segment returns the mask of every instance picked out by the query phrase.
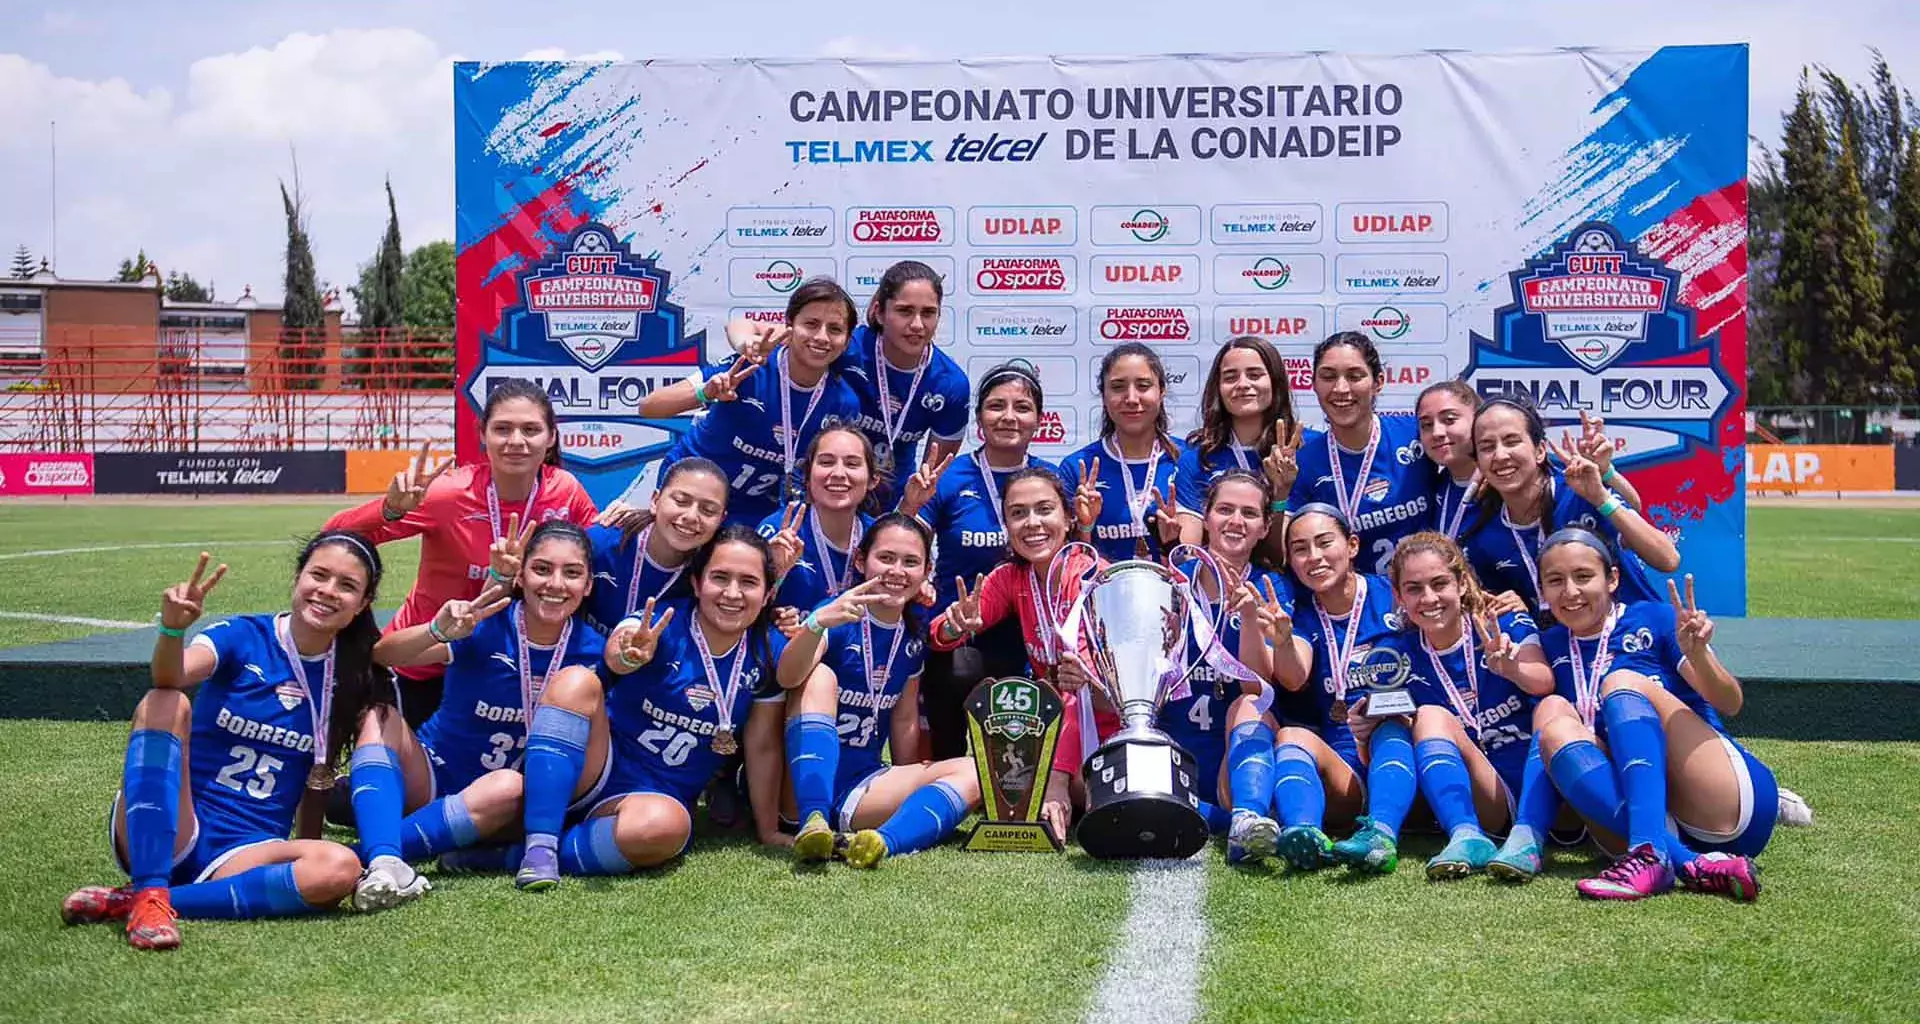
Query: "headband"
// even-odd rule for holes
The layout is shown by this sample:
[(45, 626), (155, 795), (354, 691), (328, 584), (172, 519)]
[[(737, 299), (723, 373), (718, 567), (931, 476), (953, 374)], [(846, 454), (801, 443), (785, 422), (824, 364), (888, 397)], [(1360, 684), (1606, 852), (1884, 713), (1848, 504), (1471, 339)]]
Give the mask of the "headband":
[(1310, 502), (1292, 510), (1292, 515), (1295, 520), (1310, 514), (1322, 514), (1330, 517), (1340, 524), (1351, 534), (1352, 528), (1344, 513), (1334, 506), (1323, 502)]
[(323, 543), (341, 542), (354, 547), (364, 558), (369, 565), (377, 570), (380, 566), (380, 561), (374, 551), (358, 534), (348, 531), (338, 531), (327, 535), (323, 539)]
[(1016, 378), (1029, 383), (1037, 395), (1044, 392), (1036, 370), (1025, 359), (1015, 359), (991, 369), (980, 384), (980, 394), (982, 398), (996, 386), (1010, 378)]
[(1602, 539), (1592, 532), (1580, 527), (1568, 527), (1559, 530), (1548, 537), (1540, 549), (1541, 556), (1554, 547), (1569, 544), (1579, 544), (1590, 548), (1600, 555), (1605, 566), (1612, 569), (1615, 565), (1615, 558), (1611, 549)]

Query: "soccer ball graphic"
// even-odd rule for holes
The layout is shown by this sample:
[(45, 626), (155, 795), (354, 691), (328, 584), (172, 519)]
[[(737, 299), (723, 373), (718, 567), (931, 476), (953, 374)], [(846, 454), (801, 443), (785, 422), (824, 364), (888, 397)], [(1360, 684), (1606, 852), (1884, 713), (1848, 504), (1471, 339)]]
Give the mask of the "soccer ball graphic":
[(606, 236), (598, 232), (589, 232), (580, 236), (574, 248), (574, 252), (592, 254), (611, 252), (611, 245)]
[(1597, 230), (1591, 230), (1582, 234), (1575, 240), (1574, 250), (1581, 253), (1600, 253), (1616, 251), (1612, 241), (1605, 232)]

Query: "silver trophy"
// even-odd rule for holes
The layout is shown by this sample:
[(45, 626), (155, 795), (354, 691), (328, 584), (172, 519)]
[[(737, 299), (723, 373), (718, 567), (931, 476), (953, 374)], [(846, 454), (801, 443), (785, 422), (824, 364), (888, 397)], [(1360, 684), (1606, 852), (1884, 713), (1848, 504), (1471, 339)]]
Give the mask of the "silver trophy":
[(1192, 602), (1186, 583), (1170, 569), (1148, 561), (1124, 561), (1100, 570), (1085, 581), (1075, 610), (1083, 621), (1067, 628), (1070, 639), (1085, 632), (1093, 655), (1094, 686), (1119, 713), (1123, 728), (1097, 748), (1082, 769), (1090, 806), (1077, 831), (1080, 844), (1092, 856), (1104, 859), (1189, 857), (1208, 841), (1208, 826), (1201, 811), (1194, 757), (1154, 725), (1169, 695), (1183, 686), (1192, 666), (1186, 665)]

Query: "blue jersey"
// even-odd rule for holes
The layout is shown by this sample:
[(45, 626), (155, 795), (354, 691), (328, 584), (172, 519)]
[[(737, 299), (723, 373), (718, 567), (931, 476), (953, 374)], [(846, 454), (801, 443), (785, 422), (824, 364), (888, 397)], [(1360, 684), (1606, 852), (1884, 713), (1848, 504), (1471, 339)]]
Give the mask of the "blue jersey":
[[(841, 375), (831, 372), (811, 390), (784, 384), (785, 351), (780, 352), (766, 365), (741, 380), (735, 401), (713, 403), (695, 417), (692, 427), (677, 440), (661, 463), (661, 479), (676, 461), (698, 455), (716, 462), (731, 481), (726, 522), (754, 525), (782, 505), (790, 478), (783, 441), (781, 390), (785, 386), (794, 434), (793, 447), (796, 468), (815, 434), (829, 418), (852, 420), (859, 415), (860, 401)], [(731, 359), (711, 372), (724, 372), (734, 364)]]
[[(923, 372), (904, 371), (885, 363), (880, 338), (868, 325), (856, 326), (845, 354), (837, 365), (858, 399), (859, 424), (883, 462), (890, 461), (894, 481), (903, 480), (917, 470), (921, 442), (927, 438), (957, 442), (963, 438), (969, 421), (970, 382), (964, 370), (946, 353), (930, 346)], [(884, 363), (889, 407), (883, 413), (879, 373)], [(892, 492), (879, 491), (881, 505), (889, 507), (895, 502)]]
[(1207, 490), (1218, 477), (1229, 471), (1242, 470), (1264, 478), (1261, 453), (1242, 446), (1236, 441), (1231, 441), (1228, 445), (1210, 454), (1203, 454), (1198, 444), (1190, 443), (1177, 461), (1176, 500), (1179, 511), (1204, 517), (1206, 511), (1204, 504)]
[[(821, 532), (817, 537), (815, 513), (810, 506), (798, 529), (803, 548), (799, 559), (780, 581), (774, 599), (776, 607), (793, 607), (805, 612), (811, 611), (830, 601), (837, 593), (862, 581), (863, 577), (850, 568), (851, 550), (838, 547)], [(757, 525), (758, 533), (769, 540), (780, 530), (784, 513), (775, 512)], [(856, 513), (857, 525), (851, 547), (857, 547), (859, 539), (875, 520), (872, 516)]]
[[(986, 574), (1003, 559), (1008, 543), (1002, 512), (1005, 485), (1017, 469), (986, 471), (984, 450), (976, 449), (972, 454), (959, 456), (941, 477), (934, 495), (916, 516), (935, 536), (934, 579), (937, 595), (935, 610), (944, 609), (957, 598), (953, 579), (963, 576), (972, 587), (974, 578)], [(1053, 465), (1030, 457), (1021, 468), (1036, 467), (1059, 471)]]
[[(443, 794), (461, 789), (489, 771), (519, 766), (526, 742), (526, 711), (521, 688), (518, 621), (522, 606), (518, 599), (500, 612), (475, 624), (473, 634), (450, 643), (451, 658), (445, 669), (442, 701), (419, 730), (419, 742), (431, 752)], [(528, 669), (536, 688), (567, 666), (601, 667), (606, 637), (577, 615), (569, 634), (565, 651), (528, 643)]]
[(1482, 585), (1490, 593), (1516, 592), (1536, 614), (1541, 611), (1538, 584), (1538, 557), (1546, 538), (1559, 529), (1577, 526), (1599, 535), (1615, 552), (1621, 580), (1616, 599), (1623, 602), (1659, 601), (1643, 561), (1620, 543), (1618, 530), (1597, 508), (1575, 493), (1556, 468), (1551, 477), (1553, 500), (1548, 523), (1514, 524), (1503, 506), (1489, 517), (1481, 509), (1468, 513), (1462, 546)]
[[(1686, 680), (1679, 669), (1685, 657), (1677, 638), (1677, 616), (1671, 605), (1657, 600), (1615, 604), (1618, 617), (1609, 633), (1605, 631), (1610, 659), (1605, 673), (1626, 669), (1642, 674), (1667, 689), (1715, 730), (1725, 733), (1725, 727), (1716, 709)], [(1579, 697), (1569, 643), (1577, 639), (1583, 668), (1590, 677), (1595, 671), (1600, 636), (1573, 638), (1566, 625), (1553, 625), (1541, 634), (1541, 645), (1553, 671), (1557, 694), (1579, 707)], [(1603, 720), (1596, 716), (1594, 724), (1596, 733), (1603, 732)]]
[(1435, 514), (1434, 528), (1458, 542), (1475, 520), (1477, 514), (1472, 502), (1466, 497), (1469, 483), (1457, 482), (1447, 470), (1441, 468), (1433, 475), (1432, 502)]
[[(1092, 544), (1104, 559), (1119, 561), (1139, 558), (1139, 545), (1144, 540), (1149, 558), (1159, 559), (1164, 555), (1157, 531), (1149, 529), (1147, 515), (1159, 505), (1152, 494), (1165, 490), (1175, 481), (1178, 463), (1185, 450), (1176, 440), (1172, 455), (1156, 447), (1154, 455), (1138, 461), (1121, 459), (1117, 447), (1104, 440), (1093, 442), (1067, 457), (1061, 464), (1061, 476), (1070, 500), (1097, 458), (1100, 477), (1096, 485), (1102, 496), (1102, 511), (1095, 523)], [(1130, 493), (1136, 505), (1132, 509), (1127, 506)]]
[(786, 641), (778, 630), (752, 630), (731, 650), (712, 652), (717, 681), (710, 681), (691, 631), (697, 628), (697, 610), (691, 601), (671, 602), (675, 614), (661, 635), (653, 658), (638, 670), (619, 678), (607, 691), (606, 707), (616, 763), (614, 775), (636, 770), (666, 794), (690, 807), (719, 767), (723, 757), (712, 746), (720, 715), (716, 702), (736, 663), (741, 661), (739, 687), (730, 706), (734, 742), (743, 746), (747, 722), (754, 703), (785, 701), (773, 672)]
[[(284, 838), (289, 834), (315, 760), (314, 710), (276, 633), (278, 615), (242, 615), (212, 624), (190, 642), (214, 653), (216, 664), (194, 699), (189, 756), (193, 805), (203, 832), (224, 844), (248, 837)], [(325, 675), (325, 656), (303, 659), (304, 675), (314, 699), (321, 699)], [(344, 744), (350, 737), (329, 736), (328, 746)]]
[(869, 682), (862, 622), (847, 623), (830, 630), (826, 638), (823, 664), (834, 672), (838, 689), (837, 727), (841, 748), (835, 793), (842, 793), (882, 766), (881, 752), (890, 738), (891, 713), (903, 696), (908, 682), (922, 674), (926, 649), (924, 637), (902, 633), (903, 623), (888, 626), (866, 619), (872, 642), (873, 681), (881, 686), (876, 693)]
[[(1333, 635), (1325, 635), (1317, 611), (1318, 599), (1303, 587), (1296, 596), (1293, 615), (1295, 636), (1306, 641), (1313, 651), (1313, 666), (1303, 693), (1284, 696), (1287, 716), (1294, 722), (1318, 729), (1332, 743), (1335, 736), (1351, 736), (1345, 724), (1345, 708), (1334, 708), (1338, 698), (1350, 707), (1365, 696), (1372, 648), (1396, 631), (1392, 620), (1394, 598), (1390, 582), (1383, 576), (1366, 575), (1364, 601), (1346, 617), (1329, 617)], [(1350, 617), (1359, 615), (1352, 645), (1346, 652), (1347, 688), (1342, 699), (1338, 693), (1338, 681), (1332, 667), (1338, 659), (1338, 648), (1346, 646)]]
[[(1189, 680), (1191, 695), (1184, 700), (1169, 700), (1161, 709), (1158, 722), (1161, 729), (1194, 756), (1201, 784), (1209, 794), (1225, 753), (1227, 710), (1242, 693), (1241, 682), (1221, 673), (1201, 659), (1205, 653), (1198, 640), (1197, 631), (1190, 629), (1185, 659), (1193, 667)], [(1285, 577), (1271, 570), (1251, 566), (1245, 580), (1264, 593), (1263, 581), (1270, 581), (1284, 608), (1292, 609), (1292, 598)], [(1218, 636), (1219, 647), (1225, 654), (1238, 659), (1243, 622), (1241, 613), (1229, 610)], [(1191, 576), (1196, 573), (1204, 580), (1211, 576), (1195, 560), (1181, 567), (1182, 572)], [(1210, 626), (1216, 607), (1202, 604), (1191, 609), (1192, 616), (1206, 615)]]
[[(1516, 786), (1530, 741), (1532, 715), (1537, 699), (1488, 667), (1484, 647), (1470, 624), (1463, 622), (1464, 638), (1446, 650), (1429, 652), (1418, 630), (1407, 628), (1379, 641), (1375, 651), (1390, 650), (1403, 661), (1409, 691), (1419, 706), (1434, 705), (1452, 712), (1468, 726), (1467, 731), (1512, 788)], [(1538, 630), (1529, 615), (1507, 613), (1497, 617), (1501, 631), (1518, 645), (1537, 642)], [(1436, 669), (1435, 660), (1450, 679), (1465, 708), (1455, 705)], [(1474, 672), (1468, 673), (1465, 655), (1466, 636), (1472, 637), (1475, 650)]]
[[(586, 617), (601, 630), (610, 632), (620, 620), (644, 607), (648, 599), (692, 598), (692, 577), (685, 570), (690, 562), (677, 569), (667, 569), (641, 553), (641, 530), (628, 537), (619, 529), (595, 525), (587, 530), (591, 542), (593, 587), (582, 607)], [(639, 560), (638, 586), (634, 586), (636, 556)]]
[[(1356, 566), (1361, 571), (1386, 574), (1397, 541), (1416, 532), (1430, 528), (1433, 520), (1431, 498), (1433, 465), (1423, 455), (1417, 422), (1411, 415), (1378, 415), (1379, 442), (1364, 482), (1359, 479), (1365, 455), (1332, 443), (1329, 431), (1307, 429), (1297, 457), (1298, 475), (1287, 500), (1294, 511), (1310, 502), (1321, 502), (1341, 509), (1353, 508), (1350, 525), (1362, 543)], [(1338, 467), (1330, 459), (1330, 448), (1338, 450)], [(1343, 506), (1339, 495), (1344, 485), (1349, 505)]]

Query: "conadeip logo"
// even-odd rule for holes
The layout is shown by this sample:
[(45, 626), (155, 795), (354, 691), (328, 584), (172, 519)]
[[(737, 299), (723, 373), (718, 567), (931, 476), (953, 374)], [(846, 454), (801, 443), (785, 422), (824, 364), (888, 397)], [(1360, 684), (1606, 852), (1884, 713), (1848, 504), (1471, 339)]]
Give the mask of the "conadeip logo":
[(1170, 226), (1166, 216), (1150, 208), (1143, 208), (1121, 223), (1121, 228), (1131, 234), (1135, 240), (1145, 243), (1158, 242), (1167, 235)]
[(1132, 306), (1109, 305), (1092, 307), (1091, 316), (1094, 335), (1102, 341), (1113, 344), (1131, 341), (1174, 343), (1185, 343), (1198, 341), (1197, 325), (1199, 318), (1199, 309), (1189, 306)]
[(976, 345), (987, 346), (1010, 345), (1027, 346), (1037, 341), (1049, 345), (1072, 345), (1075, 341), (1075, 312), (1072, 306), (988, 306), (974, 305), (967, 309), (967, 336)]
[(1720, 358), (1718, 333), (1697, 338), (1695, 310), (1679, 303), (1680, 275), (1662, 263), (1641, 255), (1609, 224), (1588, 221), (1548, 252), (1508, 275), (1515, 302), (1495, 312), (1493, 339), (1474, 336), (1467, 377), (1485, 397), (1524, 397), (1537, 407), (1550, 425), (1576, 423), (1582, 412), (1604, 416), (1611, 432), (1631, 441), (1621, 456), (1637, 463), (1716, 444), (1721, 422), (1737, 394)]
[(1449, 335), (1449, 309), (1444, 303), (1395, 301), (1390, 303), (1367, 302), (1342, 304), (1336, 307), (1333, 331), (1362, 331), (1380, 342), (1393, 342), (1396, 346), (1407, 345), (1445, 344)]
[(1031, 294), (1066, 294), (1075, 291), (1074, 263), (1071, 257), (973, 257), (969, 265), (969, 277), (974, 294), (1026, 293)]
[(728, 265), (728, 284), (731, 295), (742, 298), (763, 298), (769, 296), (783, 296), (795, 290), (803, 281), (816, 276), (834, 276), (835, 263), (830, 257), (794, 254), (769, 257), (742, 256), (731, 258)]
[(1191, 294), (1198, 291), (1201, 267), (1199, 257), (1190, 255), (1154, 257), (1103, 256), (1093, 256), (1090, 267), (1091, 290), (1098, 294)]
[(1221, 294), (1310, 294), (1325, 291), (1325, 257), (1315, 253), (1223, 253), (1215, 255), (1214, 274), (1214, 291)]
[(1093, 207), (1090, 213), (1092, 242), (1097, 246), (1194, 245), (1200, 241), (1203, 221), (1201, 209), (1193, 205), (1105, 205)]
[(916, 208), (856, 208), (849, 211), (849, 243), (855, 245), (947, 245), (952, 243), (952, 209), (945, 207), (920, 207)]
[(1382, 305), (1360, 321), (1361, 327), (1379, 340), (1388, 341), (1397, 339), (1405, 335), (1411, 328), (1411, 320), (1402, 310), (1390, 305)]
[(727, 216), (727, 240), (735, 248), (827, 247), (832, 245), (833, 210), (824, 207), (736, 207), (729, 210)]

